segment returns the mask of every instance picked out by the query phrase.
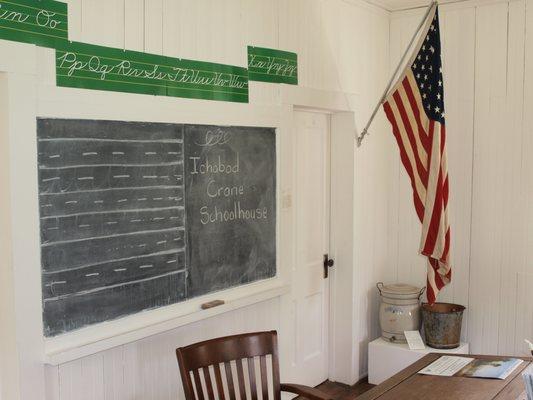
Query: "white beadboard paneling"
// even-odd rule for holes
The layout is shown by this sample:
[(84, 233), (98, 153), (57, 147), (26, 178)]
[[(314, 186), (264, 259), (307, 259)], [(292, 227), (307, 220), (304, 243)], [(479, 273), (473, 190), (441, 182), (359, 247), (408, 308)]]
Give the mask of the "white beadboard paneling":
[(124, 46), (124, 20), (125, 0), (81, 0), (81, 41), (88, 43), (121, 48)]
[(533, 304), (531, 292), (531, 288), (533, 287), (533, 273), (525, 274), (520, 273), (516, 275), (516, 297), (512, 296), (516, 299), (516, 332), (514, 336), (515, 346), (513, 354), (527, 356), (531, 355), (530, 349), (523, 339), (533, 341)]
[(182, 396), (181, 382), (175, 352), (177, 347), (214, 337), (259, 330), (279, 329), (279, 300), (275, 299), (256, 305), (244, 308), (238, 311), (220, 315), (197, 323), (157, 335), (58, 366), (60, 397), (50, 397), (50, 399), (71, 400), (128, 400), (132, 399), (155, 400), (173, 400)]
[(161, 55), (163, 52), (163, 21), (164, 23), (163, 14), (163, 0), (144, 0), (144, 52)]
[(273, 0), (269, 1), (257, 0), (241, 0), (239, 7), (241, 15), (243, 16), (241, 30), (244, 28), (245, 36), (248, 40), (247, 44), (261, 47), (274, 48), (279, 48), (279, 21), (278, 14), (280, 7), (280, 3), (284, 0)]
[(53, 366), (47, 365), (44, 370), (45, 378), (45, 388), (46, 390), (45, 395), (45, 399), (60, 399), (60, 390), (59, 369), (57, 366)]
[(124, 10), (124, 48), (129, 50), (142, 51), (144, 50), (144, 35), (145, 31), (144, 18), (144, 0), (124, 0), (126, 6)]
[(500, 302), (498, 324), (498, 353), (503, 354), (513, 354), (515, 349), (514, 336), (510, 333), (514, 331), (517, 317), (517, 306), (515, 297), (516, 289), (516, 274), (522, 271), (522, 266), (527, 249), (524, 245), (525, 221), (525, 213), (532, 198), (525, 195), (522, 189), (521, 174), (522, 162), (521, 157), (523, 137), (524, 70), (525, 20), (525, 1), (510, 2), (508, 8), (508, 21), (507, 58), (505, 120), (502, 130), (506, 132), (505, 139), (501, 142), (499, 151), (505, 154), (505, 158), (501, 173), (504, 175), (503, 207), (501, 211), (503, 215), (502, 234), (502, 259), (500, 267)]
[(163, 0), (162, 7), (162, 14), (163, 38), (164, 36), (162, 52), (166, 56), (181, 58), (187, 58), (183, 53), (181, 47), (181, 41), (182, 37), (181, 28), (181, 20), (180, 16), (181, 12), (179, 2), (175, 0)]
[[(441, 26), (443, 61), (443, 70), (445, 77), (445, 102), (447, 135), (448, 173), (451, 190), (450, 194), (453, 199), (449, 209), (450, 223), (452, 228), (451, 259), (453, 270), (452, 283), (442, 291), (440, 300), (462, 304), (468, 304), (470, 251), (470, 221), (471, 209), (474, 106), (475, 8), (450, 9), (441, 11)], [(463, 340), (468, 335), (468, 308), (463, 319)]]
[[(452, 239), (453, 283), (443, 291), (439, 299), (467, 305), (462, 336), (469, 340), (473, 353), (524, 354), (523, 338), (533, 336), (531, 300), (531, 287), (533, 235), (533, 117), (529, 111), (533, 105), (533, 11), (527, 0), (505, 1), (467, 1), (456, 4), (441, 4), (441, 29), (445, 86), (447, 138), (450, 184), (450, 211)], [(399, 235), (398, 280), (423, 284), (424, 277), (413, 267), (413, 245), (418, 241), (419, 232), (411, 229), (415, 216), (410, 214), (413, 205), (407, 199), (409, 184), (403, 171), (399, 180), (400, 204), (397, 231)], [(391, 61), (403, 50), (398, 43), (404, 31), (413, 27), (414, 15), (421, 10), (393, 13), (391, 24)], [(396, 199), (393, 186), (391, 196)]]
[[(526, 111), (533, 109), (533, 10), (529, 1), (526, 5), (526, 35), (525, 58), (524, 100), (524, 114), (522, 150), (521, 158), (522, 162), (521, 178), (523, 195), (528, 199), (533, 198), (533, 113)], [(533, 249), (533, 202), (528, 201), (526, 207), (524, 218), (526, 222), (525, 243), (525, 249)], [(522, 267), (522, 273), (532, 277), (533, 273), (533, 256), (530, 251), (526, 251), (524, 255), (524, 263)], [(530, 336), (533, 337), (533, 327), (530, 327)], [(529, 295), (531, 300), (531, 285), (529, 285)], [(529, 316), (533, 319), (533, 314)]]
[(501, 299), (500, 286), (503, 251), (502, 247), (505, 199), (505, 192), (509, 189), (505, 177), (506, 163), (510, 161), (503, 150), (507, 147), (502, 138), (502, 132), (507, 131), (506, 137), (510, 132), (506, 130), (505, 116), (507, 52), (507, 21), (508, 5), (503, 3), (483, 7), (479, 7), (476, 12), (476, 39), (474, 149), (474, 164), (472, 204), (472, 240), (470, 277), (471, 281), (470, 313), (471, 333), (470, 339), (472, 352), (485, 353), (496, 352), (498, 337), (498, 310)]
[[(357, 313), (354, 317), (357, 322), (357, 340), (359, 352), (359, 376), (363, 376), (367, 369), (367, 344), (379, 335), (378, 316), (379, 299), (375, 287), (376, 282), (389, 280), (391, 275), (395, 273), (395, 265), (389, 251), (389, 243), (387, 237), (390, 230), (388, 208), (390, 184), (398, 179), (392, 176), (388, 167), (390, 158), (396, 156), (393, 136), (389, 131), (384, 115), (379, 113), (371, 128), (372, 134), (365, 141), (364, 145), (356, 150), (355, 167), (355, 232), (356, 240), (354, 246), (356, 270), (354, 297), (356, 297)], [(352, 64), (339, 63), (341, 82), (343, 87), (350, 81), (352, 85), (350, 89), (358, 92), (361, 101), (356, 111), (359, 131), (369, 117), (386, 84), (389, 67), (387, 50), (389, 38), (388, 26), (384, 25), (380, 14), (359, 15), (352, 13), (357, 23), (349, 23), (349, 18), (344, 19), (350, 37), (359, 37), (369, 34), (369, 40), (352, 42), (356, 58), (352, 60)], [(353, 81), (345, 78), (353, 70), (361, 70)]]
[(307, 34), (307, 29), (320, 30), (320, 23), (315, 21), (311, 21), (310, 14), (310, 8), (317, 6), (317, 0), (296, 0), (292, 1), (284, 1), (280, 3), (279, 17), (280, 44), (280, 48), (298, 53), (298, 75), (299, 85), (308, 86), (309, 78), (309, 71), (307, 61), (309, 58), (309, 52)]
[(74, 41), (82, 41), (82, 0), (66, 0), (63, 2), (67, 3), (68, 11), (68, 36), (69, 40)]

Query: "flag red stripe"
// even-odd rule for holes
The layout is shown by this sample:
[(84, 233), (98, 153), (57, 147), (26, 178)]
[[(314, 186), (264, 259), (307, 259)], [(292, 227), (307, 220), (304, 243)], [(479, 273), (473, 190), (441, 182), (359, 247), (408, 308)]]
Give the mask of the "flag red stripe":
[(413, 198), (416, 212), (421, 222), (423, 221), (424, 211), (424, 207), (422, 202), (418, 195), (416, 188), (415, 181), (410, 161), (403, 144), (395, 118), (393, 112), (389, 103), (385, 102), (383, 106), (387, 117), (393, 127), (393, 133), (395, 137), (399, 147), (400, 151), (400, 156), (402, 163), (408, 174), (410, 178), (413, 191)]
[(419, 153), (417, 147), (416, 139), (414, 137), (413, 131), (409, 120), (405, 110), (403, 102), (397, 90), (393, 95), (394, 99), (402, 120), (403, 125), (408, 137), (409, 142), (413, 151), (416, 163), (416, 167), (419, 175), (423, 184), (427, 188), (428, 174), (426, 170), (421, 161)]
[(441, 290), (440, 289), (445, 286), (445, 284), (442, 279), (440, 274), (438, 272), (439, 267), (438, 265), (438, 261), (435, 259), (431, 259), (434, 261), (434, 265), (433, 263), (432, 266), (435, 272), (434, 276), (437, 289)]

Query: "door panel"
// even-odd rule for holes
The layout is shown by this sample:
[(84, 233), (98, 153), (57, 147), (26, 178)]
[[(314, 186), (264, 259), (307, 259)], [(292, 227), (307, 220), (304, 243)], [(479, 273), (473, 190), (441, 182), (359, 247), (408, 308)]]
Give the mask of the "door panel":
[(298, 382), (310, 385), (317, 385), (328, 378), (328, 330), (329, 298), (328, 281), (323, 274), (323, 256), (328, 252), (329, 238), (329, 115), (310, 112), (295, 112), (296, 154), (296, 190), (295, 194), (296, 218), (296, 262), (294, 284), (296, 323), (295, 347), (296, 351), (295, 366)]

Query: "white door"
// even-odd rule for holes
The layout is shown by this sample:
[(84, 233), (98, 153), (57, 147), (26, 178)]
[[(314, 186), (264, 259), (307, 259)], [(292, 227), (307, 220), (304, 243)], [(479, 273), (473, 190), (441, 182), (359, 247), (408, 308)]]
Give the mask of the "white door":
[(329, 206), (330, 201), (329, 178), (329, 155), (330, 151), (329, 130), (330, 120), (329, 115), (320, 113), (295, 111), (296, 157), (295, 208), (296, 212), (296, 265), (294, 273), (294, 298), (296, 335), (294, 369), (298, 383), (315, 386), (328, 379), (328, 340), (329, 308), (329, 280), (324, 277), (324, 255), (328, 253), (329, 245), (329, 221), (330, 217)]

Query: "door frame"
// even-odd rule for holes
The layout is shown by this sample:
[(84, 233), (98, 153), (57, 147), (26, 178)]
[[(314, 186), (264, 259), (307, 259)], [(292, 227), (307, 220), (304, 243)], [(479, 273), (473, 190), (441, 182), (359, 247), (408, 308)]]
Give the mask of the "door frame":
[(329, 140), (330, 154), (329, 170), (330, 194), (329, 254), (335, 261), (335, 267), (330, 270), (329, 285), (329, 317), (328, 336), (329, 380), (351, 385), (359, 382), (359, 361), (366, 349), (360, 348), (355, 339), (359, 324), (356, 318), (358, 306), (356, 302), (355, 259), (355, 167), (356, 145), (355, 107), (357, 95), (298, 87), (294, 88), (289, 85), (282, 85), (280, 92), (281, 103), (287, 107), (292, 119), (295, 111), (306, 111), (330, 114)]

